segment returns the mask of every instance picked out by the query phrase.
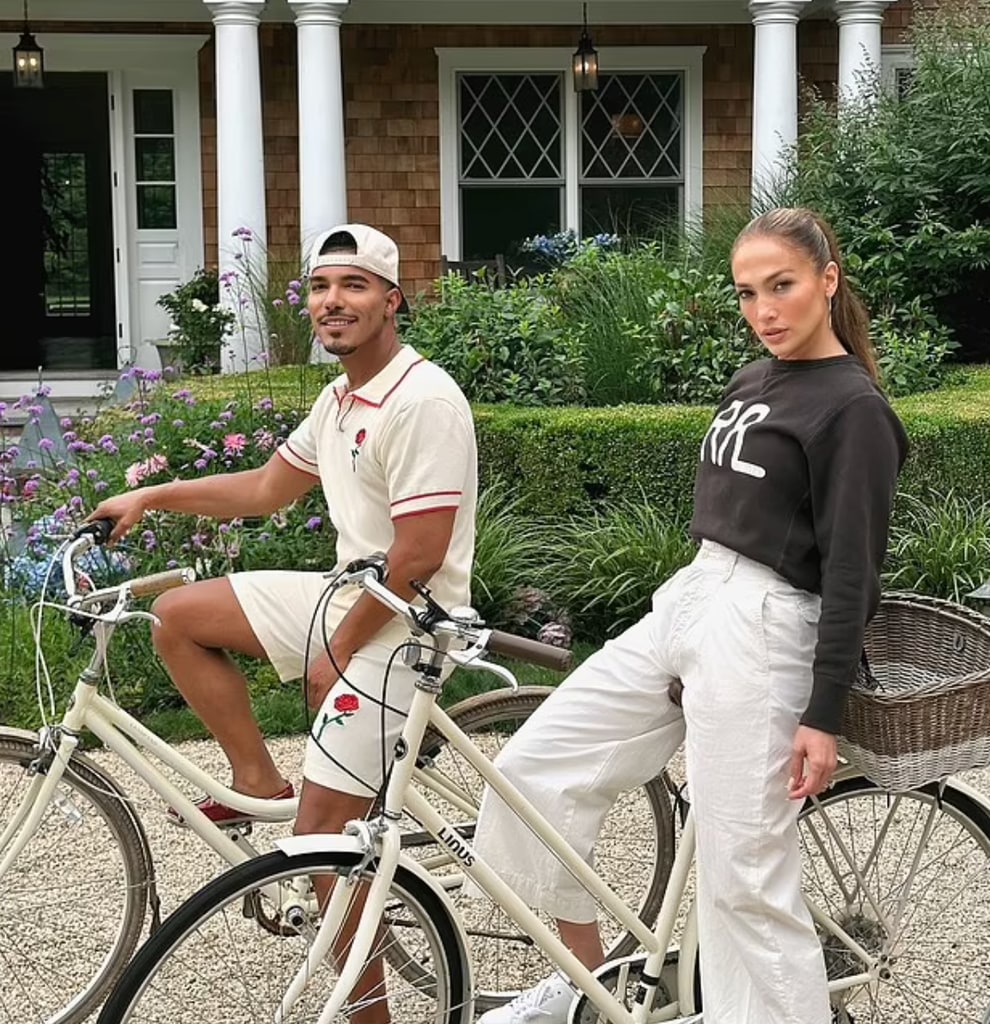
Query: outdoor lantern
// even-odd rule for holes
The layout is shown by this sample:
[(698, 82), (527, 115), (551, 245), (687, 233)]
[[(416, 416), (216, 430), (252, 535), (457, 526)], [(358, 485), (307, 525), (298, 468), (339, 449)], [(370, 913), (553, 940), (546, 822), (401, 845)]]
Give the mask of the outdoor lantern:
[(598, 55), (593, 45), (587, 26), (587, 3), (583, 7), (583, 27), (577, 50), (573, 54), (573, 65), (574, 87), (576, 92), (589, 91), (595, 91), (598, 87)]
[(13, 49), (13, 85), (19, 88), (43, 88), (43, 51), (29, 30), (27, 0), (24, 1), (24, 30), (17, 45)]

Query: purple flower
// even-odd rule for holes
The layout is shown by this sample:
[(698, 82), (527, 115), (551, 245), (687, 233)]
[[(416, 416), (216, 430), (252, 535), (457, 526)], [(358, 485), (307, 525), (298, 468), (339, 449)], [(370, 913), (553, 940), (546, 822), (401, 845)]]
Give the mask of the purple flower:
[(231, 528), (230, 523), (223, 522), (218, 525), (218, 530), (220, 534), (225, 534), (229, 532)]
[(142, 440), (143, 436), (140, 432), (133, 432), (128, 435), (128, 440), (132, 443), (137, 443)]
[(66, 442), (70, 442), (78, 439), (77, 433), (70, 431), (65, 431), (62, 436)]
[(53, 450), (55, 446), (54, 441), (49, 438), (41, 438), (38, 443), (39, 450), (49, 452)]
[(0, 402), (0, 417), (5, 417), (8, 407), (6, 402)]
[(155, 533), (149, 529), (142, 532), (142, 540), (146, 551), (154, 551), (157, 547), (157, 539)]
[(265, 397), (260, 400), (257, 404), (257, 408), (262, 411), (270, 411), (273, 407), (273, 402), (271, 398)]
[(77, 509), (81, 508), (83, 504), (83, 499), (80, 495), (75, 495), (70, 499), (69, 504), (72, 508)]
[(219, 413), (218, 419), (225, 422), (233, 418), (234, 413), (230, 410), (226, 410)]
[(29, 405), (27, 408), (28, 413), (36, 417), (41, 415), (44, 411), (42, 405)]
[(146, 427), (144, 431), (144, 437), (148, 439), (152, 439), (155, 437), (155, 433), (152, 427)]
[(90, 468), (86, 472), (87, 479), (91, 480), (95, 480), (99, 475), (96, 469)]
[(65, 417), (60, 420), (60, 427), (64, 430), (70, 429), (73, 425), (73, 421), (70, 417)]
[(151, 413), (140, 418), (140, 423), (145, 426), (152, 425), (160, 421), (162, 417), (159, 413)]
[(185, 427), (185, 422), (181, 419), (175, 419), (171, 422), (173, 427), (179, 429)]
[(322, 525), (322, 518), (318, 516), (313, 516), (306, 522), (305, 527), (307, 529), (313, 531), (320, 529)]
[(308, 308), (304, 307), (298, 311), (298, 315), (301, 317), (310, 315), (309, 314)]
[(31, 478), (23, 484), (22, 493), (24, 497), (32, 497), (38, 490), (41, 482), (36, 478)]
[(202, 470), (208, 467), (208, 463), (206, 459), (200, 458), (194, 461), (193, 466), (198, 470)]
[(177, 400), (182, 400), (187, 398), (191, 396), (192, 392), (187, 389), (182, 389), (175, 391), (172, 397)]
[(298, 292), (302, 287), (302, 283), (298, 280), (293, 279), (288, 284), (288, 289)]
[(299, 304), (301, 300), (300, 296), (294, 292), (288, 292), (287, 295), (287, 300), (290, 305), (295, 306)]
[(194, 533), (190, 539), (194, 548), (202, 548), (205, 544), (208, 538), (205, 534), (198, 533)]
[[(166, 568), (170, 569), (177, 568), (179, 564), (177, 560), (171, 559), (166, 563)], [(184, 548), (188, 549), (188, 545), (183, 545)]]
[(243, 226), (237, 228), (232, 232), (232, 236), (247, 241), (251, 241), (253, 238), (253, 234), (250, 228)]
[(282, 298), (274, 298), (272, 301), (272, 305), (277, 308), (282, 306), (284, 304)]
[(94, 491), (98, 493), (105, 491), (108, 487), (107, 481), (97, 481), (93, 486)]
[(74, 468), (75, 467), (69, 469), (66, 475), (66, 482), (70, 485), (74, 485), (78, 483), (81, 475), (78, 469)]

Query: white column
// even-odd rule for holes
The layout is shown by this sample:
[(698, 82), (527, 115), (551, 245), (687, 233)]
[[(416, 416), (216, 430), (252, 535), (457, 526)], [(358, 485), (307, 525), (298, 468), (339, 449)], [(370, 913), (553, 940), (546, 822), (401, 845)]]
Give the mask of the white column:
[(798, 77), (797, 56), (797, 25), (801, 12), (810, 0), (750, 0), (749, 7), (755, 29), (753, 104), (753, 132), (752, 193), (755, 199), (779, 176), (784, 167), (784, 158), (797, 139)]
[(892, 0), (833, 0), (839, 28), (839, 63), (838, 84), (839, 98), (853, 98), (875, 93), (878, 88), (881, 64), (882, 30), (884, 11)]
[[(223, 354), (223, 370), (258, 369), (263, 346), (261, 333), (254, 317), (245, 261), (236, 257), (246, 249), (258, 288), (262, 286), (266, 272), (266, 210), (258, 24), (267, 0), (203, 0), (211, 12), (215, 28), (218, 238), (219, 267), (221, 274), (233, 272), (237, 275), (234, 289), (221, 288), (221, 301), (235, 310), (240, 321)], [(246, 244), (234, 234), (243, 228), (251, 232), (251, 241)]]
[(300, 230), (303, 257), (316, 235), (334, 225), (347, 222), (347, 188), (346, 184), (344, 98), (341, 63), (340, 22), (349, 0), (287, 0), (294, 12), (297, 29)]

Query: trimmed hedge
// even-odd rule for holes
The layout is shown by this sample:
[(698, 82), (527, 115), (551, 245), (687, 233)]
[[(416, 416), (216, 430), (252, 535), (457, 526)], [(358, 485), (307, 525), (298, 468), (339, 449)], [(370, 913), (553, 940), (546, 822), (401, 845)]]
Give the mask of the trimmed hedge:
[[(540, 516), (580, 515), (591, 508), (643, 497), (659, 510), (686, 522), (690, 515), (693, 483), (700, 445), (713, 411), (707, 407), (665, 406), (623, 406), (604, 409), (523, 409), (511, 407), (475, 406), (481, 473), (484, 483), (499, 476), (517, 491), (522, 512)], [(910, 437), (911, 451), (900, 482), (900, 490), (921, 496), (932, 491), (955, 490), (966, 495), (990, 495), (990, 367), (954, 372), (948, 386), (938, 391), (893, 401)]]

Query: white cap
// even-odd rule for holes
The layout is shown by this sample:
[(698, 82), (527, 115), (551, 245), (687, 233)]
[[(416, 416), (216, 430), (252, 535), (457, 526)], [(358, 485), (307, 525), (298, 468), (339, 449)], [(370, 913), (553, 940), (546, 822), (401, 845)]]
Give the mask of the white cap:
[[(320, 234), (311, 248), (307, 271), (312, 274), (316, 268), (324, 266), (348, 266), (357, 267), (379, 276), (401, 291), (399, 280), (399, 256), (397, 244), (387, 235), (367, 225), (359, 224), (342, 224), (334, 227)], [(330, 237), (339, 234), (350, 236), (355, 252), (342, 252), (320, 253)], [(408, 312), (408, 304), (403, 294), (398, 312)]]

